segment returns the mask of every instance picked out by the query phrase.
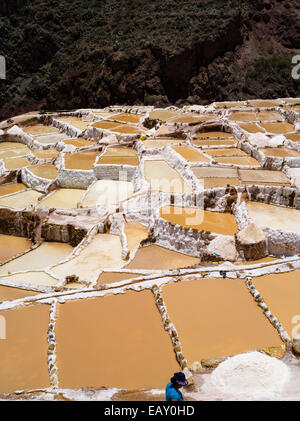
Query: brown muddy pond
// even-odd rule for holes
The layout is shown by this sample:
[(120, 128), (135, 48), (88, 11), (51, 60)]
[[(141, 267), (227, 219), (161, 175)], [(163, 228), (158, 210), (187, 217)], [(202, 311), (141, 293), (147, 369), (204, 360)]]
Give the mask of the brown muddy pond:
[(240, 169), (238, 170), (240, 178), (244, 182), (252, 182), (256, 183), (262, 181), (262, 182), (273, 183), (271, 182), (280, 183), (289, 183), (289, 179), (284, 173), (280, 171), (262, 170), (246, 170)]
[(99, 157), (96, 163), (99, 165), (103, 164), (110, 165), (121, 165), (138, 166), (139, 164), (139, 160), (137, 157), (131, 156), (103, 156)]
[(150, 183), (150, 188), (155, 191), (169, 192), (180, 193), (191, 193), (192, 191), (191, 187), (185, 183), (185, 182), (178, 172), (169, 165), (166, 161), (160, 160), (150, 160), (144, 162), (144, 172), (146, 180)]
[(65, 188), (57, 190), (46, 199), (40, 201), (40, 206), (45, 206), (49, 208), (53, 208), (70, 209), (76, 208), (78, 203), (81, 199), (86, 191), (87, 190), (75, 189), (69, 189)]
[(187, 146), (173, 146), (173, 149), (179, 154), (186, 160), (192, 162), (210, 162), (210, 160), (194, 148)]
[(129, 222), (125, 223), (125, 234), (127, 238), (127, 246), (128, 250), (131, 250), (138, 246), (142, 240), (148, 238), (148, 228), (143, 225), (139, 223), (133, 222)]
[(8, 159), (3, 159), (4, 164), (6, 169), (9, 170), (13, 170), (25, 167), (31, 164), (30, 163), (26, 158), (6, 158)]
[(3, 276), (14, 272), (36, 270), (44, 268), (57, 263), (65, 258), (74, 250), (70, 245), (65, 243), (51, 242), (44, 242), (38, 247), (29, 252), (22, 256), (17, 258), (6, 264), (0, 267), (0, 275)]
[(269, 307), (273, 315), (277, 317), (291, 338), (293, 338), (294, 334), (299, 335), (299, 327), (298, 329), (300, 318), (299, 312), (300, 306), (300, 285), (299, 281), (300, 271), (296, 270), (290, 272), (266, 275), (252, 279), (255, 286), (262, 296), (264, 300)]
[(42, 305), (19, 308), (13, 310), (1, 311), (0, 316), (5, 318), (6, 330), (6, 340), (0, 340), (0, 352), (1, 356), (0, 363), (0, 393), (10, 393), (19, 390), (26, 390), (46, 388), (50, 386), (47, 363), (47, 352), (48, 348), (47, 339), (47, 332), (49, 320), (49, 306), (42, 303)]
[[(161, 317), (155, 305), (154, 297), (150, 291), (135, 292), (130, 290), (124, 294), (107, 296), (93, 299), (72, 301), (63, 304), (59, 304), (56, 325), (57, 357), (60, 386), (64, 388), (97, 387), (105, 386), (128, 389), (153, 388), (163, 388), (172, 374), (180, 369), (175, 357), (171, 341), (163, 327)], [(80, 341), (76, 338), (80, 335)]]
[(287, 231), (300, 232), (300, 210), (278, 206), (271, 205), (263, 203), (255, 202), (247, 202), (247, 206), (248, 214), (255, 224), (262, 228), (266, 227), (283, 231)]
[(286, 148), (276, 147), (278, 148), (262, 148), (258, 150), (262, 151), (266, 156), (283, 157), (281, 158), (290, 157), (298, 157), (300, 156), (300, 152), (298, 152), (294, 150)]
[(104, 205), (108, 206), (112, 204), (117, 204), (133, 195), (134, 191), (134, 187), (132, 182), (123, 181), (107, 180), (98, 180), (90, 187), (87, 193), (82, 202), (82, 207), (93, 208), (99, 205)]
[(65, 160), (65, 169), (69, 169), (93, 170), (93, 164), (95, 163), (96, 159), (100, 153), (99, 151), (95, 152), (85, 152), (70, 154), (65, 154), (64, 158)]
[(166, 206), (160, 210), (160, 217), (166, 220), (184, 227), (216, 233), (226, 235), (234, 235), (238, 230), (235, 218), (232, 214), (207, 211), (202, 209), (171, 206)]
[(134, 259), (126, 267), (126, 269), (137, 270), (137, 269), (154, 270), (165, 270), (188, 267), (195, 265), (200, 263), (200, 258), (191, 257), (178, 252), (173, 251), (163, 247), (156, 245), (151, 245), (139, 249), (135, 255)]
[(29, 206), (38, 204), (39, 199), (44, 195), (34, 190), (28, 189), (29, 190), (19, 192), (10, 196), (7, 196), (0, 198), (0, 206), (8, 207), (18, 209), (24, 209)]
[[(167, 309), (169, 318), (174, 324), (177, 330), (179, 338), (183, 346), (183, 355), (187, 358), (189, 365), (204, 358), (212, 358), (233, 355), (270, 346), (277, 346), (282, 344), (279, 336), (251, 296), (244, 283), (238, 279), (209, 278), (168, 284), (163, 286), (162, 293)], [(186, 306), (181, 304), (188, 303), (188, 312)]]
[(122, 272), (102, 272), (97, 281), (97, 285), (100, 285), (111, 284), (127, 280), (138, 278), (144, 276), (141, 274)]
[(0, 185), (0, 196), (2, 196), (20, 191), (27, 189), (27, 188), (28, 187), (21, 183), (10, 183), (8, 184)]
[(27, 250), (31, 248), (32, 244), (30, 240), (26, 238), (9, 235), (0, 234), (0, 263), (3, 263), (8, 260), (21, 253), (23, 253)]
[(271, 133), (280, 134), (292, 132), (294, 131), (294, 126), (291, 124), (284, 122), (281, 122), (277, 123), (260, 123), (260, 126), (266, 130), (266, 132)]
[(13, 287), (3, 286), (5, 285), (0, 285), (0, 303), (6, 301), (12, 301), (17, 299), (21, 299), (30, 296), (30, 297), (39, 294), (38, 292), (31, 291)]
[(90, 281), (101, 268), (106, 269), (120, 269), (127, 263), (122, 258), (122, 248), (119, 236), (108, 234), (96, 234), (89, 244), (86, 245), (81, 251), (79, 255), (64, 263), (58, 265), (51, 269), (53, 273), (60, 278), (65, 278), (66, 276), (76, 274), (80, 280), (85, 280)]
[(42, 165), (32, 165), (27, 168), (31, 171), (31, 172), (37, 176), (42, 178), (49, 179), (53, 180), (57, 178), (59, 174), (59, 172), (55, 166), (55, 165), (48, 164), (44, 164)]

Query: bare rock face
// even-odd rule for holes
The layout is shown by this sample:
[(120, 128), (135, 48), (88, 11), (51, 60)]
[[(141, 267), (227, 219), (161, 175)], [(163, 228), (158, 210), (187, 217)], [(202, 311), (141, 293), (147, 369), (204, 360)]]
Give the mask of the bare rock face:
[(267, 256), (267, 242), (266, 237), (263, 231), (253, 223), (251, 223), (245, 228), (236, 234), (235, 235), (235, 241), (236, 247), (240, 254), (243, 255), (246, 260), (256, 260)]

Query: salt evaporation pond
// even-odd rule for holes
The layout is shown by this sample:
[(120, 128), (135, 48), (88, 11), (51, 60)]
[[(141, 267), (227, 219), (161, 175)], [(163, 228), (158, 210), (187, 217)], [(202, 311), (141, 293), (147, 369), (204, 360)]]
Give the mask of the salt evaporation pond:
[(97, 285), (100, 285), (111, 284), (127, 280), (138, 278), (143, 276), (142, 274), (123, 272), (102, 272), (97, 281)]
[(59, 189), (45, 199), (39, 202), (40, 206), (45, 206), (51, 208), (71, 209), (76, 208), (78, 203), (79, 203), (86, 191), (81, 189)]
[(282, 344), (279, 336), (255, 302), (244, 283), (240, 279), (207, 278), (202, 279), (172, 283), (163, 286), (162, 295), (167, 308), (169, 318), (175, 325), (183, 347), (183, 353), (188, 361), (189, 365), (206, 358), (213, 358), (226, 356), (272, 346), (278, 346)]
[(127, 248), (130, 250), (138, 246), (142, 240), (144, 240), (149, 237), (148, 236), (148, 228), (142, 225), (142, 224), (131, 222), (129, 222), (125, 224), (125, 233), (127, 240)]
[(134, 191), (134, 187), (132, 182), (123, 181), (105, 180), (98, 180), (89, 188), (82, 202), (82, 207), (89, 208), (93, 208), (99, 205), (106, 205), (117, 204), (133, 195)]
[(30, 163), (26, 158), (6, 158), (8, 159), (3, 159), (4, 165), (7, 170), (13, 170), (25, 167), (31, 164)]
[(32, 205), (36, 205), (41, 197), (44, 195), (34, 190), (29, 189), (23, 192), (18, 192), (9, 196), (5, 196), (1, 198), (0, 199), (0, 206), (13, 208), (18, 209), (23, 209), (27, 207)]
[(145, 178), (150, 184), (152, 190), (157, 191), (179, 193), (191, 193), (192, 190), (190, 186), (188, 186), (177, 171), (170, 166), (167, 162), (160, 160), (153, 160), (149, 161), (145, 161), (144, 166)]
[(80, 153), (67, 154), (64, 156), (65, 162), (65, 168), (67, 169), (71, 169), (92, 170), (97, 157), (100, 153), (101, 152), (82, 152)]
[(4, 286), (6, 285), (0, 285), (0, 304), (4, 301), (10, 301), (36, 295), (38, 294), (38, 292), (22, 289), (14, 287)]
[(7, 261), (16, 256), (19, 254), (23, 254), (24, 252), (32, 247), (32, 244), (30, 240), (26, 238), (9, 235), (0, 234), (0, 261), (2, 264)]
[(173, 146), (173, 149), (179, 154), (186, 160), (193, 162), (210, 162), (210, 160), (194, 148), (186, 146)]
[(39, 271), (28, 271), (30, 272), (18, 273), (4, 276), (0, 274), (0, 280), (6, 281), (15, 284), (29, 285), (36, 286), (46, 286), (53, 287), (57, 285), (59, 281), (45, 272)]
[(44, 165), (39, 165), (29, 166), (28, 169), (34, 174), (39, 177), (47, 179), (53, 180), (57, 178), (59, 173), (57, 169), (54, 165), (46, 164), (42, 164)]

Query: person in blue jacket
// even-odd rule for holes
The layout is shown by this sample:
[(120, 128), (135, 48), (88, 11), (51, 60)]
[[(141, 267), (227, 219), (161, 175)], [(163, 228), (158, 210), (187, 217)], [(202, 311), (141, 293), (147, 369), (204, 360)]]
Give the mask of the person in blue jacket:
[(170, 379), (171, 381), (167, 384), (165, 392), (166, 394), (166, 401), (184, 401), (182, 394), (179, 390), (181, 387), (187, 385), (188, 383), (185, 376), (183, 372), (177, 372), (179, 373), (174, 373), (174, 376)]

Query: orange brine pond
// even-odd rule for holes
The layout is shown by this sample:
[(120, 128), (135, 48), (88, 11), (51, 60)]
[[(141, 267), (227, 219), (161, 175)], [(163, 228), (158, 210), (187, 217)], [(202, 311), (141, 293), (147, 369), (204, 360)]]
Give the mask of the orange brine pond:
[(0, 185), (0, 196), (3, 196), (9, 194), (14, 193), (27, 189), (27, 188), (24, 184), (20, 183), (10, 183), (8, 184)]
[(149, 117), (150, 120), (160, 120), (165, 122), (167, 120), (173, 117), (181, 117), (182, 114), (181, 113), (170, 110), (166, 110), (160, 109), (162, 110), (155, 110), (150, 112)]
[(51, 242), (43, 242), (40, 246), (21, 256), (7, 263), (0, 267), (0, 275), (3, 276), (15, 272), (31, 270), (36, 270), (44, 268), (57, 263), (65, 258), (74, 250), (70, 245), (65, 243)]
[(30, 297), (39, 294), (38, 292), (27, 290), (22, 289), (14, 287), (4, 286), (6, 285), (0, 285), (0, 303), (6, 301), (10, 301), (23, 298), (30, 296)]
[(6, 261), (16, 256), (21, 253), (23, 253), (27, 250), (31, 248), (32, 244), (30, 240), (26, 238), (8, 235), (0, 234), (0, 263), (3, 263), (2, 264)]
[(48, 349), (47, 342), (47, 332), (49, 320), (49, 312), (50, 306), (43, 304), (41, 305), (19, 308), (0, 312), (1, 320), (5, 320), (5, 331), (6, 340), (0, 340), (0, 352), (1, 356), (0, 361), (0, 393), (11, 393), (17, 390), (26, 390), (46, 388), (50, 386), (47, 363), (47, 353)]
[(239, 186), (240, 184), (240, 180), (237, 178), (226, 178), (219, 177), (215, 178), (204, 178), (204, 189), (216, 188), (225, 187), (228, 185), (233, 186)]
[(141, 134), (145, 132), (137, 127), (128, 125), (122, 125), (111, 129), (112, 132), (114, 132), (122, 134)]
[(34, 174), (39, 177), (47, 179), (51, 179), (53, 180), (57, 178), (59, 174), (59, 172), (55, 166), (55, 165), (48, 164), (44, 164), (42, 165), (33, 165), (28, 167), (29, 170)]
[(144, 162), (144, 171), (146, 180), (149, 182), (152, 190), (165, 192), (184, 193), (191, 193), (192, 191), (191, 187), (188, 185), (186, 183), (177, 171), (170, 166), (166, 161), (160, 160), (150, 160)]
[(184, 227), (216, 233), (226, 235), (234, 235), (238, 230), (235, 218), (232, 214), (217, 212), (213, 212), (195, 208), (186, 208), (171, 206), (166, 206), (160, 210), (160, 217), (175, 224), (178, 224)]
[(190, 142), (195, 146), (200, 147), (205, 146), (203, 147), (210, 146), (233, 146), (235, 145), (237, 141), (233, 139), (229, 139), (223, 138), (225, 139), (195, 139)]
[(230, 139), (234, 139), (234, 137), (232, 133), (230, 133), (219, 131), (211, 131), (207, 132), (201, 132), (197, 133), (195, 139), (226, 139), (224, 138)]
[(131, 123), (138, 124), (142, 116), (143, 115), (128, 113), (121, 113), (123, 114), (115, 115), (113, 118), (114, 120), (123, 122), (127, 123)]
[(11, 142), (1, 142), (0, 145), (0, 157), (1, 159), (5, 158), (9, 158), (18, 157), (24, 156), (30, 153), (30, 149), (25, 145), (21, 143)]
[(156, 245), (151, 245), (139, 249), (135, 255), (134, 259), (126, 267), (126, 269), (137, 270), (137, 269), (152, 270), (165, 270), (188, 267), (193, 266), (200, 263), (200, 258), (191, 257), (178, 252), (173, 251), (163, 247)]
[(137, 152), (134, 148), (124, 147), (108, 147), (102, 156), (123, 156), (135, 157), (137, 156)]
[(266, 111), (262, 112), (262, 111), (257, 113), (258, 119), (260, 121), (274, 121), (272, 120), (280, 121), (284, 121), (284, 117), (277, 112), (273, 111)]
[(233, 178), (237, 179), (238, 178), (238, 174), (237, 169), (233, 168), (228, 168), (208, 167), (193, 167), (191, 168), (197, 178), (201, 179), (204, 178), (219, 178), (217, 177), (224, 178)]
[(64, 158), (65, 160), (65, 168), (68, 169), (93, 170), (93, 164), (95, 163), (96, 159), (100, 153), (99, 151), (95, 152), (85, 152), (69, 154), (65, 154)]
[(92, 141), (84, 139), (85, 138), (74, 138), (76, 139), (72, 139), (64, 140), (65, 145), (66, 144), (69, 144), (74, 146), (78, 148), (80, 147), (91, 146), (97, 145), (97, 142)]
[(264, 130), (262, 128), (255, 124), (240, 124), (240, 127), (244, 130), (250, 133), (264, 133)]
[(277, 123), (260, 123), (260, 126), (266, 130), (266, 132), (271, 133), (279, 134), (293, 132), (294, 130), (294, 126), (291, 124), (284, 122), (281, 122)]
[[(256, 303), (242, 281), (238, 279), (206, 278), (203, 279), (170, 283), (162, 287), (162, 295), (167, 308), (169, 320), (174, 323), (183, 347), (183, 354), (187, 359), (189, 365), (204, 358), (213, 358), (233, 355), (272, 346), (277, 346), (282, 344), (279, 336)], [(186, 306), (181, 305), (188, 302), (188, 312)]]
[(143, 225), (139, 223), (133, 222), (127, 222), (125, 225), (125, 233), (127, 240), (127, 246), (128, 250), (131, 250), (136, 247), (140, 244), (142, 240), (144, 240), (149, 237), (148, 236), (148, 228)]
[(57, 117), (56, 119), (64, 123), (66, 123), (82, 131), (84, 131), (88, 126), (92, 125), (92, 122), (88, 121), (84, 121), (80, 118), (76, 117), (69, 116), (71, 117)]
[(187, 146), (173, 146), (173, 149), (185, 159), (185, 160), (193, 162), (210, 162), (209, 158), (206, 157), (197, 150), (194, 148)]
[(253, 182), (257, 183), (262, 182), (273, 183), (271, 182), (280, 183), (289, 183), (289, 179), (286, 175), (286, 174), (280, 171), (264, 170), (247, 170), (240, 169), (238, 170), (240, 178), (244, 182)]
[(70, 301), (58, 307), (56, 326), (57, 360), (60, 387), (76, 389), (83, 387), (112, 387), (128, 389), (153, 388), (163, 388), (172, 374), (180, 369), (175, 357), (171, 341), (163, 326), (161, 318), (155, 304), (154, 297), (150, 291), (129, 291), (124, 294), (116, 295), (108, 295), (103, 297), (85, 300)]
[(76, 189), (59, 189), (45, 199), (40, 201), (40, 206), (45, 206), (49, 208), (54, 208), (69, 209), (76, 208), (78, 204), (82, 198), (86, 190)]
[(136, 278), (144, 276), (142, 274), (123, 272), (102, 272), (97, 281), (97, 285), (100, 285), (111, 284), (127, 280), (135, 279)]
[(300, 133), (291, 133), (289, 134), (285, 134), (285, 137), (290, 140), (297, 142), (300, 142)]
[(101, 269), (121, 269), (126, 263), (122, 258), (122, 245), (119, 236), (108, 234), (96, 234), (89, 244), (84, 247), (79, 254), (66, 262), (61, 264), (59, 264), (52, 268), (52, 272), (58, 277), (64, 279), (66, 276), (76, 274), (80, 280), (84, 280), (91, 281)]
[(276, 147), (278, 148), (261, 148), (260, 151), (262, 151), (266, 156), (283, 157), (281, 158), (290, 157), (300, 157), (300, 152), (290, 149), (281, 147)]
[(219, 157), (244, 156), (249, 156), (249, 155), (240, 149), (236, 148), (219, 148), (213, 149), (215, 148), (212, 148), (208, 149), (203, 149), (203, 153), (204, 152), (214, 157)]
[(101, 121), (96, 122), (92, 124), (92, 128), (93, 127), (101, 129), (111, 130), (113, 128), (120, 126), (120, 124), (119, 122), (111, 121), (105, 121), (101, 120)]
[(167, 123), (172, 124), (184, 124), (195, 125), (200, 123), (203, 122), (215, 119), (219, 116), (215, 114), (199, 114), (183, 113), (182, 115), (173, 117), (167, 120)]
[(248, 104), (251, 106), (256, 107), (273, 107), (278, 106), (280, 105), (280, 101), (276, 100), (248, 100)]
[(224, 164), (228, 164), (242, 166), (242, 165), (247, 166), (258, 166), (260, 165), (258, 161), (254, 158), (249, 156), (233, 156), (229, 157), (215, 157), (214, 159), (217, 163)]
[(3, 159), (4, 164), (6, 169), (9, 170), (13, 170), (25, 167), (31, 164), (30, 163), (26, 158), (6, 158), (8, 159)]
[(29, 206), (38, 204), (39, 199), (44, 195), (34, 190), (28, 189), (28, 190), (7, 196), (0, 198), (0, 206), (8, 207), (18, 209), (24, 209)]
[(276, 206), (268, 204), (256, 202), (247, 201), (247, 210), (250, 217), (254, 223), (263, 228), (266, 227), (283, 231), (287, 231), (300, 232), (300, 210), (280, 206)]
[(265, 302), (269, 307), (273, 315), (277, 317), (291, 338), (293, 338), (295, 334), (299, 335), (299, 329), (297, 329), (297, 325), (299, 325), (300, 292), (300, 284), (299, 282), (300, 270), (290, 272), (273, 274), (261, 276), (253, 279), (253, 283), (263, 298)]
[(143, 140), (143, 145), (146, 149), (157, 148), (162, 148), (168, 146), (176, 145), (179, 143), (183, 142), (183, 140), (175, 138), (162, 137), (158, 137), (154, 138), (151, 137), (144, 141)]

